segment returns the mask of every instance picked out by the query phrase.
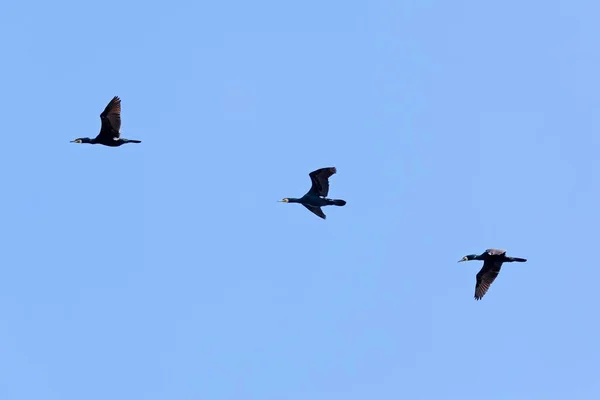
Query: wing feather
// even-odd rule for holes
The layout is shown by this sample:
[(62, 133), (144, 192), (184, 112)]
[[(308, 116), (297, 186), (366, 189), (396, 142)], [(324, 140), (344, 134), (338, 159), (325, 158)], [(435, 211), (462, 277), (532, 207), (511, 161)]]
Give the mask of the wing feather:
[(304, 204), (303, 204), (308, 210), (312, 212), (316, 215), (323, 219), (326, 219), (326, 216), (322, 210), (321, 207), (315, 207)]
[(314, 171), (309, 174), (312, 182), (312, 185), (308, 193), (311, 194), (321, 196), (328, 196), (329, 188), (329, 177), (330, 177), (337, 172), (336, 167), (328, 167), (326, 168), (322, 168)]
[(480, 301), (487, 292), (491, 285), (497, 277), (501, 269), (502, 262), (490, 262), (486, 261), (481, 269), (476, 276), (475, 299)]
[(502, 249), (496, 249), (490, 248), (492, 249), (487, 249), (486, 252), (487, 253), (491, 256), (500, 256), (506, 253), (506, 250)]
[(119, 97), (115, 96), (108, 104), (105, 109), (100, 116), (102, 124), (100, 132), (98, 136), (104, 136), (111, 139), (120, 137), (121, 117), (120, 118), (121, 108), (121, 101)]

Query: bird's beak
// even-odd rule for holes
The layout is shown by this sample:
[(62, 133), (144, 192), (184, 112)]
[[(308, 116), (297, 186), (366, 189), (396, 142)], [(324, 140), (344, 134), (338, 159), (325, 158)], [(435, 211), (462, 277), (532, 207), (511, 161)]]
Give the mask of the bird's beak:
[(70, 143), (82, 143), (81, 140), (77, 139), (75, 140), (70, 141)]
[(468, 258), (467, 257), (463, 257), (462, 259), (457, 262), (463, 262), (468, 260)]

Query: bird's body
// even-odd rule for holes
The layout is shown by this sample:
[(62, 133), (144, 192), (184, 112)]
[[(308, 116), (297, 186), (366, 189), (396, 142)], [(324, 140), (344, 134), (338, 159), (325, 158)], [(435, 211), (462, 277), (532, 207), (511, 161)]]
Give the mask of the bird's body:
[(326, 216), (320, 207), (331, 205), (342, 206), (346, 205), (346, 201), (337, 199), (330, 199), (326, 197), (329, 191), (329, 177), (336, 173), (337, 171), (335, 167), (329, 167), (327, 168), (322, 168), (314, 171), (309, 174), (312, 182), (312, 185), (310, 189), (305, 195), (300, 198), (285, 198), (280, 201), (287, 203), (299, 203), (306, 207), (310, 211), (321, 218), (326, 220)]
[(474, 254), (463, 257), (459, 262), (474, 260), (479, 260), (484, 261), (483, 266), (476, 276), (475, 299), (480, 300), (486, 293), (498, 275), (504, 262), (526, 262), (527, 260), (523, 258), (513, 257), (506, 257), (506, 250), (496, 249), (488, 249), (480, 255), (476, 255)]
[(141, 141), (121, 138), (120, 135), (121, 119), (120, 115), (121, 111), (121, 100), (116, 95), (108, 104), (100, 116), (102, 125), (99, 134), (94, 138), (78, 138), (70, 142), (75, 143), (100, 144), (111, 147), (117, 147), (127, 143), (141, 143)]

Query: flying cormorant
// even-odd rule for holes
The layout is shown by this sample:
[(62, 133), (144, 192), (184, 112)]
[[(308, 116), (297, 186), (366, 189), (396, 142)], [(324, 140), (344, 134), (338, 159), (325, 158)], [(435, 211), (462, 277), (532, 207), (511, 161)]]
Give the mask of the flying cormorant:
[(312, 182), (312, 185), (309, 191), (301, 198), (285, 198), (279, 201), (281, 202), (288, 203), (300, 203), (316, 215), (325, 220), (326, 216), (320, 207), (331, 205), (342, 206), (346, 205), (346, 201), (337, 199), (330, 199), (326, 197), (329, 191), (329, 177), (337, 172), (335, 167), (329, 167), (327, 168), (322, 168), (314, 171), (309, 174)]
[(120, 137), (121, 117), (120, 118), (121, 108), (121, 99), (116, 95), (108, 104), (100, 116), (101, 120), (101, 130), (95, 139), (86, 138), (78, 138), (70, 142), (73, 143), (77, 143), (100, 144), (112, 147), (117, 147), (127, 143), (142, 143), (138, 140), (134, 140), (124, 139)]
[(504, 262), (526, 262), (527, 260), (523, 258), (513, 257), (506, 257), (506, 250), (494, 249), (488, 249), (480, 255), (476, 255), (474, 254), (463, 257), (459, 262), (474, 260), (480, 260), (484, 261), (483, 267), (476, 276), (475, 299), (480, 300), (486, 293), (498, 275)]

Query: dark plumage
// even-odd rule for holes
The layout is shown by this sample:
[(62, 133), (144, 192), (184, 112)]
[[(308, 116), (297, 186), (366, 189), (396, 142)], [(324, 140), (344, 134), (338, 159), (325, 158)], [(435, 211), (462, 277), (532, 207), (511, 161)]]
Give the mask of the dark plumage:
[(329, 177), (330, 177), (337, 172), (336, 167), (329, 167), (327, 168), (322, 168), (314, 171), (309, 174), (312, 182), (312, 185), (309, 191), (301, 198), (285, 198), (281, 200), (281, 202), (290, 203), (299, 203), (306, 207), (310, 211), (321, 218), (326, 220), (326, 216), (320, 207), (331, 205), (342, 206), (346, 205), (346, 201), (337, 199), (329, 199), (327, 198), (329, 190)]
[(127, 143), (142, 143), (138, 140), (134, 140), (124, 139), (120, 137), (121, 117), (120, 118), (121, 108), (121, 100), (116, 95), (108, 104), (100, 116), (101, 120), (101, 129), (96, 138), (92, 139), (87, 137), (74, 139), (71, 143), (77, 143), (100, 144), (112, 147), (117, 147)]
[(476, 276), (475, 299), (480, 300), (486, 293), (498, 275), (504, 262), (526, 262), (527, 260), (523, 258), (513, 257), (506, 257), (506, 250), (494, 249), (488, 249), (480, 255), (476, 255), (474, 254), (463, 257), (459, 262), (474, 260), (480, 260), (484, 261), (483, 266)]

